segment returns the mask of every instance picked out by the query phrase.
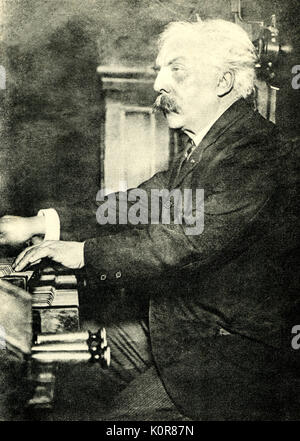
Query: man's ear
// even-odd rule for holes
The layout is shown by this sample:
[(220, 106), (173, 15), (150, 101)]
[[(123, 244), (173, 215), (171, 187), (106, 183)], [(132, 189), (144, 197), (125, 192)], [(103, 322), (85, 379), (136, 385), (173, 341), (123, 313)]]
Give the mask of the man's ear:
[(231, 71), (227, 71), (229, 72), (225, 72), (220, 79), (217, 88), (217, 93), (219, 97), (222, 97), (230, 93), (233, 88), (235, 78), (234, 75), (235, 74)]

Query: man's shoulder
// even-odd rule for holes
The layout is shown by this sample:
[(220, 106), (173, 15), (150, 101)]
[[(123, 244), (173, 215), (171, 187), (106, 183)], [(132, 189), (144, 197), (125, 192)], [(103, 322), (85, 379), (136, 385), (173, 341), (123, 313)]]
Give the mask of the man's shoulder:
[(249, 110), (240, 121), (240, 123), (245, 129), (244, 133), (249, 135), (254, 136), (259, 134), (260, 136), (273, 134), (271, 135), (276, 136), (279, 132), (278, 126), (271, 121), (265, 118), (257, 109), (252, 109), (249, 105)]
[(262, 154), (275, 154), (276, 150), (281, 148), (283, 137), (278, 126), (263, 117), (257, 110), (252, 110), (249, 106), (249, 111), (244, 114), (239, 120), (228, 129), (224, 135), (223, 139), (219, 139), (228, 152), (234, 153), (243, 154), (254, 156)]
[(259, 151), (269, 149), (270, 144), (277, 145), (280, 138), (278, 127), (270, 121), (266, 119), (245, 100), (239, 100), (217, 122), (208, 137), (209, 141), (203, 150), (207, 150), (205, 157), (215, 160), (216, 153), (223, 153), (216, 156), (220, 159), (228, 155), (231, 156), (236, 154), (243, 155), (243, 153), (250, 154), (255, 156)]
[(241, 137), (241, 144), (246, 140), (246, 144), (256, 148), (252, 148), (252, 154), (260, 156), (265, 154), (265, 158), (271, 160), (277, 158), (285, 162), (286, 162), (289, 157), (291, 158), (295, 156), (295, 152), (298, 151), (299, 139), (292, 139), (290, 134), (277, 124), (275, 124), (264, 117), (257, 111), (254, 111), (248, 115), (245, 121), (241, 121), (241, 127), (238, 128), (238, 132), (243, 134)]
[(201, 170), (201, 180), (205, 178), (212, 182), (213, 187), (221, 183), (221, 187), (225, 185), (231, 187), (246, 185), (251, 187), (255, 183), (261, 182), (262, 187), (265, 184), (269, 189), (271, 181), (277, 180), (281, 167), (282, 159), (286, 154), (284, 145), (282, 141), (282, 134), (277, 126), (249, 107), (249, 111), (244, 113), (241, 117), (237, 119), (206, 150), (203, 155), (204, 160), (194, 172), (195, 178), (199, 175), (198, 169)]

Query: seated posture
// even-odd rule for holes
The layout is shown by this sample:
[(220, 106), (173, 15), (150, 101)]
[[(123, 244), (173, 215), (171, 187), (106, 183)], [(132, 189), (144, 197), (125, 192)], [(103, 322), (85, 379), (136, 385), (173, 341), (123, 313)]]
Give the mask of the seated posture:
[[(17, 271), (46, 257), (72, 268), (85, 268), (90, 283), (106, 286), (139, 286), (139, 293), (149, 300), (149, 320), (129, 324), (125, 330), (119, 323), (108, 332), (112, 349), (113, 367), (121, 375), (125, 388), (112, 404), (111, 418), (120, 418), (123, 409), (131, 420), (138, 412), (141, 419), (147, 419), (148, 410), (159, 419), (159, 411), (168, 408), (172, 419), (186, 418), (208, 420), (294, 419), (299, 413), (299, 357), (292, 344), (292, 327), (297, 324), (297, 308), (299, 304), (295, 275), (297, 238), (295, 204), (295, 182), (293, 168), (293, 148), (282, 137), (274, 124), (265, 120), (249, 103), (254, 87), (256, 58), (255, 50), (246, 33), (238, 25), (221, 20), (210, 20), (195, 23), (175, 22), (169, 24), (160, 37), (156, 64), (158, 72), (154, 87), (158, 95), (154, 108), (163, 111), (170, 127), (185, 132), (186, 147), (174, 160), (169, 170), (158, 173), (142, 185), (129, 196), (129, 192), (110, 195), (104, 202), (107, 210), (97, 210), (97, 234), (90, 238), (76, 231), (75, 219), (81, 212), (72, 211), (74, 236), (81, 241), (61, 241), (65, 228), (66, 210), (49, 208), (30, 218), (4, 216), (0, 221), (1, 244), (21, 243), (36, 235), (45, 235), (44, 241), (25, 249), (15, 260)], [(171, 204), (162, 199), (153, 212), (153, 196), (155, 192), (174, 191)], [(105, 212), (115, 207), (117, 211), (113, 230), (105, 224)], [(142, 225), (129, 221), (139, 216), (131, 201), (133, 193), (140, 196), (139, 212)], [(127, 197), (128, 212), (117, 202)], [(127, 215), (128, 225), (118, 225), (119, 219)], [(182, 204), (186, 209), (180, 217)], [(170, 217), (165, 216), (169, 208)]]

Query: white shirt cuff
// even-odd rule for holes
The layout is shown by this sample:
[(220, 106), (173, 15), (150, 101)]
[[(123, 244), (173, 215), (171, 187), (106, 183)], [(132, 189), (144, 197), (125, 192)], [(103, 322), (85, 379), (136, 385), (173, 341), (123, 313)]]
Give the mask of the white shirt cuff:
[(81, 242), (80, 245), (81, 249), (80, 262), (78, 268), (80, 268), (84, 267), (85, 264), (84, 259), (84, 246), (85, 242)]
[(60, 238), (60, 220), (58, 214), (55, 209), (51, 208), (49, 209), (45, 209), (39, 210), (37, 214), (38, 216), (42, 216), (42, 214), (45, 218), (45, 233), (44, 240), (59, 240)]

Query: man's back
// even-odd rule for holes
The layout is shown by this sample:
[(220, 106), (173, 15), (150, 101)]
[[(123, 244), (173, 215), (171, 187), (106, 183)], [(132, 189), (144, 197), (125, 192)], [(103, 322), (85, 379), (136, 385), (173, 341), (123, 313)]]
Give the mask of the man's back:
[[(293, 170), (288, 168), (291, 152), (289, 145), (283, 145), (276, 128), (248, 109), (245, 113), (244, 104), (237, 103), (233, 112), (237, 113), (232, 117), (232, 108), (228, 111), (222, 126), (214, 127), (208, 135), (209, 141), (200, 161), (190, 173), (186, 175), (180, 185), (185, 187), (191, 184), (193, 188), (200, 185), (204, 188), (206, 205), (205, 210), (204, 229), (213, 229), (203, 245), (203, 254), (188, 263), (161, 285), (151, 301), (150, 320), (153, 352), (167, 390), (181, 410), (189, 416), (206, 419), (277, 419), (290, 417), (285, 408), (292, 405), (291, 391), (298, 383), (296, 372), (298, 354), (291, 347), (291, 330), (300, 308), (296, 296), (296, 253), (299, 236), (296, 225), (295, 206), (295, 177)], [(263, 201), (255, 211), (247, 211), (247, 204), (254, 204), (261, 196)], [(214, 219), (225, 215), (232, 219), (223, 223)], [(236, 221), (236, 213), (243, 209), (246, 215)], [(231, 229), (239, 229), (238, 234), (233, 235)], [(212, 251), (211, 240), (215, 245), (215, 252)], [(220, 234), (220, 228), (229, 229)], [(238, 118), (239, 109), (244, 115)], [(245, 208), (240, 202), (245, 199)]]

